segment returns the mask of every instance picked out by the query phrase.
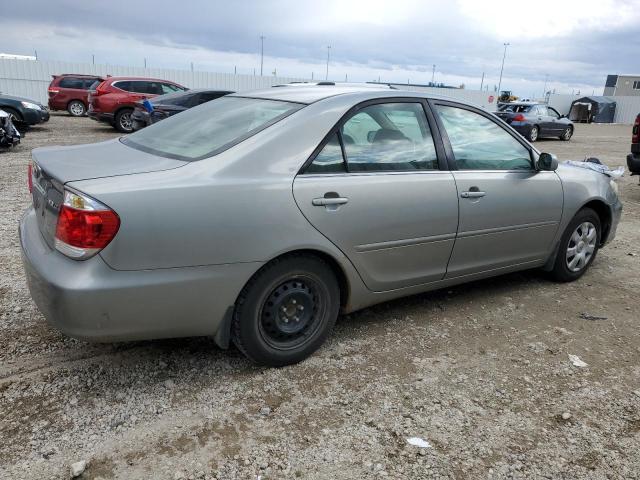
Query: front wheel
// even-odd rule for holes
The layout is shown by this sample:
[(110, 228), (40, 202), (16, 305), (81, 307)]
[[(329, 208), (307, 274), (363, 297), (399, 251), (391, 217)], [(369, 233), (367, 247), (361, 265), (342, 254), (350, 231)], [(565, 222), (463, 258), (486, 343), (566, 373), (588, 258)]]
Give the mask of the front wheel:
[(236, 303), (232, 325), (232, 338), (237, 347), (249, 358), (258, 364), (277, 367), (299, 362), (311, 355), (323, 344), (336, 321), (340, 305), (340, 292), (336, 278), (330, 266), (318, 257), (310, 255), (292, 255), (273, 261), (259, 271), (243, 289)]
[(133, 131), (132, 120), (131, 116), (133, 111), (130, 109), (123, 109), (118, 112), (115, 117), (115, 128), (119, 131), (123, 133), (130, 133)]
[(528, 140), (531, 142), (535, 142), (538, 139), (539, 135), (539, 127), (534, 125), (531, 129), (528, 136)]
[(594, 260), (600, 244), (601, 234), (601, 225), (599, 217), (596, 212), (588, 208), (581, 209), (569, 224), (562, 236), (552, 272), (553, 277), (559, 281), (568, 282), (580, 278), (586, 271)]

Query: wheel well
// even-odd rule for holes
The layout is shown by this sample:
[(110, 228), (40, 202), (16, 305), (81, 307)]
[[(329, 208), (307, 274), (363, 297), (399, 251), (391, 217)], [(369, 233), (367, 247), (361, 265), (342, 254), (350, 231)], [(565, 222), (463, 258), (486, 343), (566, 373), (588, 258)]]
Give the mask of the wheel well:
[(80, 99), (73, 99), (68, 102), (66, 107), (67, 107), (68, 110), (70, 104), (73, 102), (77, 101), (81, 103), (87, 108), (87, 103)]
[(23, 118), (22, 114), (17, 110), (11, 107), (0, 107), (0, 109), (1, 109), (10, 114), (14, 114), (15, 115), (17, 119), (22, 120)]
[(311, 249), (301, 249), (287, 252), (275, 257), (265, 264), (262, 268), (268, 265), (272, 262), (288, 256), (297, 255), (305, 255), (318, 257), (329, 265), (333, 272), (338, 282), (340, 293), (340, 303), (341, 307), (345, 307), (348, 303), (349, 295), (350, 293), (348, 280), (345, 272), (338, 262), (330, 255), (322, 251)]
[(134, 109), (134, 107), (130, 106), (123, 106), (119, 108), (114, 112), (114, 122), (115, 120), (115, 119), (119, 113), (125, 110), (129, 110), (133, 111)]
[(600, 220), (602, 229), (601, 244), (605, 243), (608, 237), (610, 231), (611, 225), (612, 216), (611, 211), (608, 205), (602, 201), (598, 200), (592, 200), (583, 206), (583, 208), (589, 208), (596, 212)]

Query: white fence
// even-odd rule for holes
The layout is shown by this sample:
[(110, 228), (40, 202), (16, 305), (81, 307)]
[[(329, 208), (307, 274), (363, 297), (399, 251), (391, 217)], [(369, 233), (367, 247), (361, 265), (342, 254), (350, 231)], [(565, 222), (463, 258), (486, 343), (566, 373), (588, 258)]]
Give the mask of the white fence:
[[(191, 88), (215, 88), (239, 91), (267, 88), (272, 85), (305, 80), (300, 78), (249, 75), (182, 70), (133, 67), (98, 64), (49, 61), (33, 61), (9, 59), (0, 59), (0, 92), (33, 99), (46, 104), (48, 99), (47, 90), (52, 75), (64, 73), (151, 77), (171, 80)], [(407, 90), (431, 93), (435, 95), (445, 96), (479, 105), (490, 111), (496, 108), (497, 95), (491, 92), (463, 89), (448, 89), (395, 84), (399, 88)], [(640, 96), (636, 97), (614, 97), (617, 103), (615, 119), (615, 123), (632, 123), (640, 110)], [(550, 95), (549, 104), (563, 114), (568, 114), (572, 101), (581, 97), (573, 95)]]
[(30, 98), (46, 104), (48, 100), (47, 88), (52, 79), (52, 75), (65, 73), (106, 75), (119, 76), (133, 76), (157, 78), (170, 80), (191, 88), (200, 88), (204, 87), (240, 91), (267, 88), (273, 85), (303, 80), (298, 78), (271, 76), (259, 76), (225, 73), (219, 73), (183, 70), (144, 68), (84, 63), (77, 63), (50, 61), (31, 61), (7, 59), (0, 59), (0, 92), (7, 94)]

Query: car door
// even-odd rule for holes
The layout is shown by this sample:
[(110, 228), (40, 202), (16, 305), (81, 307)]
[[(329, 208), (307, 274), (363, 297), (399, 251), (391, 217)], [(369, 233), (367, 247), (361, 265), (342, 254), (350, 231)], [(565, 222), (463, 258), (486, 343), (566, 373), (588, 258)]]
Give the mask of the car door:
[(534, 170), (531, 146), (479, 109), (449, 102), (435, 102), (434, 107), (458, 190), (459, 202), (459, 223), (456, 241), (447, 270), (447, 278), (456, 277), (519, 265), (533, 265), (545, 260), (551, 249), (553, 239), (558, 228), (563, 206), (563, 193), (560, 180), (555, 172)]
[(541, 127), (541, 133), (546, 136), (553, 136), (556, 132), (556, 126), (553, 120), (548, 111), (546, 106), (542, 105), (537, 105), (536, 108), (538, 113), (538, 117)]
[(555, 135), (559, 135), (563, 133), (568, 125), (561, 121), (561, 117), (559, 113), (554, 108), (550, 107), (546, 107), (549, 117), (551, 120), (552, 128)]
[(355, 266), (368, 288), (374, 291), (383, 291), (440, 280), (446, 274), (446, 266), (454, 244), (458, 218), (457, 194), (452, 174), (447, 170), (441, 142), (432, 131), (433, 116), (425, 113), (426, 103), (417, 99), (399, 99), (368, 102), (353, 108), (318, 147), (294, 182), (293, 192), (300, 210), (314, 227), (343, 251)]

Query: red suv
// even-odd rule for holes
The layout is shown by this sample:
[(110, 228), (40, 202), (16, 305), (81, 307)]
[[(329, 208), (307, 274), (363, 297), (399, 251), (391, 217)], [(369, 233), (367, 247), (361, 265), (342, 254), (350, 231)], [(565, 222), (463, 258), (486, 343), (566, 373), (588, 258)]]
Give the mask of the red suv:
[(53, 79), (50, 84), (48, 90), (49, 99), (48, 103), (50, 110), (66, 110), (73, 116), (83, 116), (87, 112), (88, 106), (88, 93), (90, 89), (105, 79), (94, 75), (68, 74), (61, 75), (52, 75)]
[(92, 119), (109, 123), (118, 130), (124, 133), (133, 132), (131, 116), (137, 101), (159, 95), (187, 90), (187, 88), (176, 83), (164, 80), (132, 77), (109, 77), (90, 92), (88, 116)]

